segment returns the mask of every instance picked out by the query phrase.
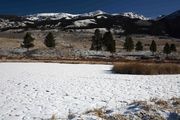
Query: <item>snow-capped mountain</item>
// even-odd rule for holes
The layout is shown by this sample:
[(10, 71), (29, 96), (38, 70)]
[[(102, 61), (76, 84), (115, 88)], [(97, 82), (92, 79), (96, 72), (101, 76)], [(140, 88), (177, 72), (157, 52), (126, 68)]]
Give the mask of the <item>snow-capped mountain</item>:
[(38, 20), (38, 21), (50, 19), (51, 20), (58, 20), (63, 18), (67, 19), (71, 19), (78, 16), (79, 15), (74, 14), (64, 13), (38, 13), (40, 14), (29, 15), (26, 17), (28, 20), (32, 20), (33, 21)]
[(133, 19), (138, 19), (145, 20), (149, 20), (149, 18), (147, 18), (142, 15), (137, 14), (132, 12), (125, 12), (127, 13), (122, 13), (123, 16), (129, 17)]
[(96, 11), (87, 13), (79, 14), (62, 13), (40, 13), (31, 15), (27, 15), (26, 18), (29, 20), (35, 21), (38, 20), (38, 21), (50, 19), (51, 20), (58, 20), (63, 18), (64, 19), (68, 19), (66, 20), (71, 19), (78, 17), (93, 17), (99, 15), (105, 14), (107, 13), (100, 10), (98, 10)]
[(148, 20), (150, 19), (148, 18), (147, 18), (142, 15), (140, 15), (130, 12), (118, 14), (110, 14), (100, 10), (98, 10), (96, 11), (87, 13), (79, 14), (62, 13), (41, 13), (32, 15), (28, 15), (25, 17), (29, 20), (34, 21), (38, 20), (38, 21), (50, 19), (51, 20), (58, 20), (63, 18), (66, 19), (71, 19), (79, 17), (93, 17), (98, 16), (98, 18), (101, 18), (101, 15), (103, 19), (104, 18), (106, 17), (102, 15), (114, 15), (112, 16), (122, 15), (128, 17), (132, 19)]
[(180, 28), (180, 11), (177, 11), (169, 15), (161, 17), (158, 19), (151, 19), (147, 18), (142, 15), (139, 15), (132, 12), (113, 14), (107, 13), (100, 10), (96, 11), (82, 14), (57, 13), (40, 13), (32, 15), (22, 16), (16, 16), (0, 15), (0, 31), (4, 31), (14, 29), (20, 29), (24, 30), (33, 29), (38, 29), (42, 30), (51, 29), (55, 29), (68, 30), (73, 31), (79, 29), (83, 30), (90, 29), (105, 28), (112, 29), (118, 31), (122, 31), (117, 33), (117, 34), (121, 33), (130, 34), (142, 34), (165, 35), (169, 35), (175, 37), (180, 37), (180, 32), (179, 34)]

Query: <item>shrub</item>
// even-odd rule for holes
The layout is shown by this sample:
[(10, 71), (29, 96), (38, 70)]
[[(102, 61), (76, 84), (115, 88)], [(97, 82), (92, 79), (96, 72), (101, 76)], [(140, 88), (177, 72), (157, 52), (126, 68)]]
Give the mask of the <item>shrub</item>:
[(114, 65), (112, 70), (114, 73), (125, 74), (134, 74), (145, 75), (149, 75), (166, 74), (180, 74), (180, 66), (175, 64), (169, 64), (165, 63), (159, 64), (151, 64), (135, 63), (126, 63), (122, 64), (116, 64)]

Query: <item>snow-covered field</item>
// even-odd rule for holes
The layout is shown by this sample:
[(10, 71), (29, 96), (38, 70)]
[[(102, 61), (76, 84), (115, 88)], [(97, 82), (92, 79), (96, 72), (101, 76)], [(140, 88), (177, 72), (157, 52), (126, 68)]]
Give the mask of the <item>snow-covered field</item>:
[(128, 75), (112, 74), (111, 71), (112, 65), (100, 65), (70, 64), (41, 63), (0, 63), (0, 120), (21, 120), (44, 119), (51, 118), (52, 114), (55, 114), (61, 118), (67, 118), (69, 113), (80, 114), (88, 110), (105, 106), (110, 109), (115, 110), (124, 106), (134, 100), (148, 100), (151, 98), (157, 98), (168, 99), (172, 97), (180, 97), (180, 75), (160, 75), (156, 76)]

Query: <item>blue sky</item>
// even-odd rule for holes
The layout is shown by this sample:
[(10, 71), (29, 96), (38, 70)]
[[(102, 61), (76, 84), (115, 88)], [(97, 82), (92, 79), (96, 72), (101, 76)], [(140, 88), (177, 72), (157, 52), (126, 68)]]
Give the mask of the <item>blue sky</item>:
[(106, 12), (113, 13), (129, 12), (130, 11), (137, 13), (142, 14), (148, 17), (155, 17), (162, 14), (168, 14), (177, 10), (180, 10), (180, 0), (0, 0), (0, 14), (9, 14), (24, 15), (36, 13), (49, 12), (60, 12), (77, 13), (81, 13), (93, 11), (98, 10), (102, 10)]

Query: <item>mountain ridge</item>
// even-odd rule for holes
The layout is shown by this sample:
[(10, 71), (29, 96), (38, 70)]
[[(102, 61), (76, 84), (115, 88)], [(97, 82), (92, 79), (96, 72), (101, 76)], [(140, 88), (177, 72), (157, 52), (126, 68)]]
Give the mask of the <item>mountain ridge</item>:
[(86, 30), (87, 29), (95, 29), (100, 28), (113, 29), (113, 31), (116, 31), (116, 34), (141, 34), (162, 35), (167, 35), (180, 38), (180, 12), (178, 11), (175, 12), (171, 14), (158, 19), (149, 19), (143, 16), (144, 15), (139, 15), (131, 12), (114, 14), (110, 14), (99, 10), (97, 11), (81, 14), (59, 13), (40, 13), (31, 15), (23, 16), (0, 16), (0, 31), (4, 31), (12, 29), (21, 29), (25, 30), (32, 29), (38, 29), (42, 30), (51, 29), (57, 29), (69, 31), (74, 31), (78, 29), (82, 30), (82, 29)]
[[(43, 20), (50, 18), (51, 19), (54, 20), (63, 19), (61, 18), (69, 19), (77, 17), (94, 17), (100, 15), (104, 15), (102, 14), (117, 16), (115, 15), (120, 15), (132, 18), (133, 19), (149, 20), (149, 18), (147, 18), (142, 15), (137, 14), (132, 12), (116, 13), (117, 14), (112, 13), (112, 14), (105, 12), (101, 10), (98, 10), (90, 12), (86, 13), (79, 14), (63, 13), (64, 12), (57, 13), (40, 13), (29, 15), (24, 16), (28, 18), (26, 19), (33, 20)], [(49, 17), (54, 17), (52, 18)]]

